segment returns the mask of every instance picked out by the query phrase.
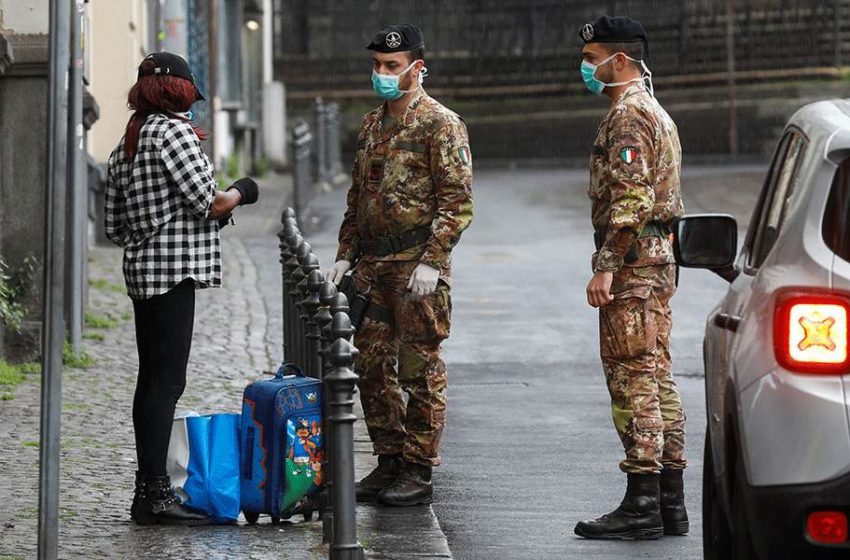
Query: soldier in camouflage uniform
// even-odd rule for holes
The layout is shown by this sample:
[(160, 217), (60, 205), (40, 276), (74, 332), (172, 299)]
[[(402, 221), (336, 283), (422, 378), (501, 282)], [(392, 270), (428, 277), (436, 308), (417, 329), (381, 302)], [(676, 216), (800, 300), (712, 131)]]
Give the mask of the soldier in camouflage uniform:
[(377, 34), (368, 48), (374, 51), (373, 88), (387, 102), (365, 116), (357, 142), (356, 158), (346, 211), (340, 231), (337, 261), (328, 277), (337, 282), (355, 262), (353, 277), (358, 293), (369, 295), (370, 308), (355, 337), (360, 353), (356, 365), (366, 422), (379, 466), (356, 485), (358, 501), (377, 501), (389, 505), (429, 504), (432, 498), (431, 468), (440, 464), (439, 446), (446, 417), (446, 367), (440, 356), (441, 342), (449, 336), (451, 308), (451, 251), (472, 219), (472, 165), (466, 128), (461, 118), (427, 95), (420, 85), (424, 69), (422, 33), (412, 25), (391, 26)]
[(584, 41), (582, 72), (587, 87), (596, 94), (607, 93), (612, 103), (597, 132), (590, 161), (590, 197), (597, 250), (592, 259), (594, 275), (587, 288), (588, 302), (599, 309), (601, 357), (612, 404), (612, 416), (627, 455), (619, 466), (628, 476), (627, 493), (617, 510), (596, 520), (579, 522), (574, 532), (587, 538), (650, 539), (666, 534), (684, 534), (689, 530), (682, 483), (685, 417), (677, 387), (672, 377), (669, 344), (672, 321), (669, 302), (676, 289), (676, 269), (671, 240), (671, 222), (684, 214), (680, 188), (681, 149), (675, 124), (653, 96), (644, 59), (648, 49), (645, 32), (638, 22), (625, 17), (604, 17), (584, 26), (579, 34)]

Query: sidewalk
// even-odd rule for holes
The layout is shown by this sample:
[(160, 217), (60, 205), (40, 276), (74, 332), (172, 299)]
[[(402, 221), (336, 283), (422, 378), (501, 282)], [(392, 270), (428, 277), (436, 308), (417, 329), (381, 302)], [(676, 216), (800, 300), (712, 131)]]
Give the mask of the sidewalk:
[[(137, 527), (128, 520), (135, 467), (131, 407), (137, 365), (131, 304), (123, 290), (120, 249), (102, 246), (91, 250), (89, 311), (95, 319), (107, 319), (101, 328), (87, 328), (84, 348), (97, 362), (87, 369), (66, 369), (63, 379), (62, 445), (60, 520), (60, 558), (277, 559), (318, 559), (327, 557), (327, 547), (321, 544), (321, 522), (300, 522), (300, 516), (273, 527), (265, 516), (257, 526), (173, 527)], [(224, 288), (198, 291), (193, 346), (189, 364), (187, 388), (177, 408), (202, 413), (240, 411), (243, 387), (280, 363), (282, 334), (280, 268), (278, 256), (279, 217), (292, 189), (289, 178), (261, 182), (261, 203), (238, 211), (235, 225), (222, 232)], [(27, 559), (36, 557), (38, 478), (39, 383), (34, 375), (33, 380), (17, 387), (14, 400), (0, 401), (0, 552), (0, 560)], [(400, 510), (361, 506), (358, 510), (359, 537), (369, 559), (451, 558), (447, 543), (430, 506)], [(375, 465), (364, 423), (355, 423), (357, 476), (362, 476)], [(307, 235), (325, 269), (329, 264), (332, 234), (323, 230)]]

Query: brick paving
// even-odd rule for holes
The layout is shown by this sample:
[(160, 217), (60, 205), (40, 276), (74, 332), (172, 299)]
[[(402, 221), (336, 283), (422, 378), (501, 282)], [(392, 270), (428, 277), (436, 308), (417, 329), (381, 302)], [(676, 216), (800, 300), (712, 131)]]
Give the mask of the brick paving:
[[(321, 522), (303, 522), (300, 517), (273, 527), (265, 517), (255, 526), (240, 525), (195, 528), (134, 526), (129, 519), (135, 463), (131, 411), (137, 364), (131, 303), (122, 290), (121, 250), (113, 247), (93, 247), (88, 272), (99, 288), (90, 287), (88, 311), (117, 322), (111, 329), (86, 329), (86, 334), (102, 335), (103, 340), (84, 339), (83, 349), (96, 359), (94, 367), (64, 370), (63, 388), (60, 523), (60, 558), (177, 559), (315, 559), (327, 557), (327, 548), (321, 545)], [(261, 204), (239, 210), (235, 225), (222, 232), (224, 288), (197, 291), (195, 329), (185, 392), (177, 408), (204, 413), (240, 411), (243, 386), (259, 377), (261, 371), (275, 369), (282, 357), (282, 328), (278, 242), (279, 216), (291, 189), (288, 177), (261, 183)], [(0, 403), (0, 560), (35, 559), (37, 548), (38, 440), (40, 387), (37, 376), (17, 388), (15, 398)], [(364, 505), (358, 509), (359, 535), (369, 558), (450, 558), (445, 540), (430, 508), (415, 508), (399, 513)], [(355, 423), (358, 477), (374, 465), (363, 422)], [(332, 257), (333, 234), (316, 230), (321, 241), (315, 244), (324, 268)]]

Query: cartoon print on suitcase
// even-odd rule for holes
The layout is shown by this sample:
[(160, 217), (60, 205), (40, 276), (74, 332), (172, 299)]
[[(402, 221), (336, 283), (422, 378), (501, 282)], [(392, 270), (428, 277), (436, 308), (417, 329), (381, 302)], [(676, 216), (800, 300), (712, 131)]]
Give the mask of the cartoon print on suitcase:
[(273, 522), (291, 516), (299, 502), (321, 484), (321, 463), (323, 455), (321, 381), (306, 376), (293, 364), (283, 364), (273, 379), (257, 381), (246, 387), (243, 398), (243, 412), (241, 429), (242, 461), (241, 506), (247, 522), (255, 523), (260, 514), (270, 514)]

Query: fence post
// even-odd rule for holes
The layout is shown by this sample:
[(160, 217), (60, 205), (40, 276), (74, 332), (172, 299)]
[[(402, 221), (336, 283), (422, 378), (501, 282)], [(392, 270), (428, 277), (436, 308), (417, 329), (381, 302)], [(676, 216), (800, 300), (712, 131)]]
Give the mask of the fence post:
[[(333, 498), (334, 470), (333, 446), (332, 441), (333, 435), (330, 428), (326, 434), (326, 458), (328, 466), (325, 486), (328, 498), (323, 518), (323, 542), (332, 543), (334, 530), (334, 502)], [(335, 340), (332, 324), (333, 317), (340, 313), (348, 314), (349, 310), (348, 299), (344, 293), (337, 291), (330, 299), (329, 311), (331, 316), (331, 321), (323, 327), (323, 335), (327, 341), (326, 353), (328, 366), (325, 378), (333, 367), (330, 356), (331, 343)], [(329, 387), (325, 383), (326, 419), (331, 416)]]
[(354, 401), (354, 391), (358, 377), (351, 368), (357, 355), (358, 351), (349, 341), (354, 331), (347, 313), (339, 312), (334, 316), (331, 327), (335, 339), (330, 350), (330, 358), (334, 367), (326, 377), (326, 383), (330, 397), (331, 414), (329, 418), (332, 429), (333, 469), (334, 482), (331, 490), (335, 513), (333, 537), (329, 555), (331, 560), (361, 560), (365, 557), (356, 537), (356, 511), (354, 469), (354, 440), (353, 427), (356, 417), (353, 411)]
[(284, 319), (284, 338), (287, 352), (285, 361), (296, 362), (297, 344), (297, 340), (296, 311), (294, 305), (292, 294), (296, 283), (294, 278), (295, 272), (299, 267), (297, 256), (297, 249), (304, 241), (302, 236), (295, 227), (296, 233), (287, 239), (291, 256), (287, 261), (285, 265), (287, 272), (285, 280), (284, 296), (286, 303)]
[(326, 117), (328, 128), (327, 138), (328, 148), (329, 174), (332, 185), (335, 186), (345, 180), (345, 176), (343, 172), (341, 147), (340, 120), (339, 104), (335, 102), (327, 104), (326, 111)]
[(314, 153), (316, 169), (316, 178), (323, 188), (329, 183), (327, 149), (328, 142), (327, 127), (327, 116), (326, 107), (321, 97), (316, 97), (314, 105), (314, 111), (316, 142)]
[(298, 365), (310, 376), (318, 378), (318, 376), (312, 369), (313, 359), (311, 355), (311, 344), (308, 337), (309, 329), (309, 323), (311, 322), (312, 316), (304, 305), (308, 295), (308, 279), (310, 274), (319, 269), (319, 263), (316, 255), (311, 252), (305, 256), (299, 258), (304, 277), (297, 285), (297, 290), (298, 296), (296, 305), (298, 306), (300, 312), (299, 316), (300, 320), (300, 361)]
[(289, 341), (289, 325), (288, 320), (289, 310), (288, 291), (289, 269), (287, 264), (293, 255), (293, 244), (297, 230), (294, 210), (288, 206), (281, 214), (282, 229), (278, 234), (279, 242), (280, 258), (282, 281), (282, 308), (283, 330), (283, 353), (284, 361), (287, 361), (291, 351)]
[(310, 253), (312, 249), (309, 243), (302, 240), (298, 246), (294, 257), (295, 267), (291, 275), (291, 287), (289, 294), (291, 299), (293, 344), (293, 362), (300, 367), (303, 367), (304, 358), (303, 343), (304, 332), (302, 327), (301, 314), (299, 303), (303, 297), (300, 292), (300, 284), (305, 279), (307, 274), (302, 267), (302, 260)]
[[(330, 327), (333, 317), (331, 308), (338, 293), (336, 285), (331, 281), (326, 281), (322, 284), (319, 295), (320, 307), (314, 318), (320, 333), (321, 363), (321, 377), (323, 381), (331, 367), (329, 356), (330, 345), (332, 338)], [(330, 408), (327, 393), (323, 401), (323, 416), (324, 420), (322, 431), (325, 443), (325, 455), (322, 469), (325, 474), (325, 482), (319, 500), (323, 524), (323, 542), (330, 543), (332, 539), (333, 516), (330, 504), (330, 495), (329, 490), (332, 480), (330, 458), (330, 429), (328, 420)]]
[(293, 192), (293, 202), (295, 213), (303, 219), (306, 214), (305, 210), (312, 192), (311, 159), (311, 147), (312, 137), (309, 126), (304, 120), (298, 120), (293, 127), (292, 132)]
[(322, 271), (317, 269), (309, 272), (306, 282), (307, 295), (301, 304), (307, 315), (306, 328), (306, 336), (308, 347), (308, 359), (303, 368), (313, 377), (322, 379), (321, 344), (321, 331), (316, 320), (320, 305), (319, 292), (325, 280)]

